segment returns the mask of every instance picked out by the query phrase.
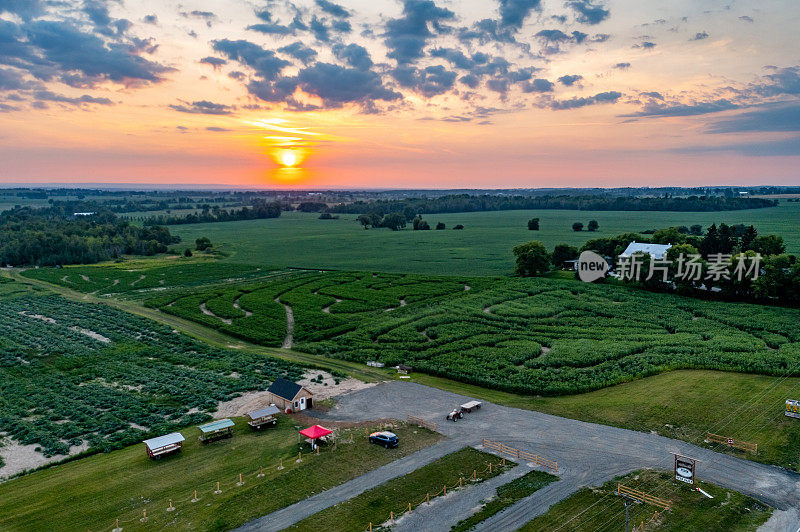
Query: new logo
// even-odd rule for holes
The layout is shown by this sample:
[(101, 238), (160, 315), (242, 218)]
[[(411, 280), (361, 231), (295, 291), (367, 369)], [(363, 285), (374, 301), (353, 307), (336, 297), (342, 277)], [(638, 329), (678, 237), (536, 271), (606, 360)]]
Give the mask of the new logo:
[(585, 282), (592, 282), (604, 277), (609, 268), (607, 261), (601, 256), (594, 252), (586, 250), (582, 252), (579, 257), (577, 264), (578, 275), (581, 280)]

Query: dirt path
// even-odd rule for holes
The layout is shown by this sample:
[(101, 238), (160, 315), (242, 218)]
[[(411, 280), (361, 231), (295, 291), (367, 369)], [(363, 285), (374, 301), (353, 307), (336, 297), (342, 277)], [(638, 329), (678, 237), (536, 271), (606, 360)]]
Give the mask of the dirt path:
[(232, 320), (224, 318), (218, 316), (208, 309), (204, 301), (199, 307), (202, 313), (208, 316), (210, 316), (218, 319), (224, 323), (228, 325), (232, 325)]
[(245, 314), (245, 317), (249, 317), (253, 315), (251, 311), (244, 309), (241, 308), (239, 302), (240, 297), (233, 301), (233, 307), (239, 310), (243, 310)]
[(327, 306), (322, 309), (322, 312), (326, 313), (330, 313), (331, 306), (334, 304), (339, 303), (343, 300), (335, 297), (335, 302), (330, 305)]
[(293, 335), (295, 324), (294, 316), (293, 315), (293, 311), (290, 305), (282, 303), (279, 297), (274, 299), (274, 301), (283, 305), (285, 309), (287, 318), (286, 335), (283, 342), (281, 347), (284, 349), (291, 349), (293, 342)]

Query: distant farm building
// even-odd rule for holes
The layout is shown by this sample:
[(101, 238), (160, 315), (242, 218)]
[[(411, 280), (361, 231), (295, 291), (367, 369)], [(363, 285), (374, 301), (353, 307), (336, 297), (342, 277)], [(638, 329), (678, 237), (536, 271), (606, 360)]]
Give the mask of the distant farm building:
[(267, 406), (268, 407), (251, 412), (248, 413), (249, 418), (248, 425), (255, 429), (259, 429), (265, 426), (278, 424), (276, 416), (280, 411), (278, 407), (274, 405)]
[(269, 395), (268, 400), (275, 405), (282, 411), (289, 413), (305, 410), (312, 407), (313, 403), (313, 394), (306, 388), (294, 382), (281, 378), (277, 378), (268, 389)]
[(186, 439), (179, 433), (172, 433), (166, 435), (146, 440), (144, 442), (147, 454), (150, 458), (157, 459), (163, 456), (181, 451), (182, 443)]
[(619, 258), (623, 259), (631, 257), (633, 254), (638, 253), (648, 254), (655, 259), (663, 259), (668, 251), (672, 246), (671, 244), (662, 244), (640, 243), (633, 241), (627, 247), (620, 255)]

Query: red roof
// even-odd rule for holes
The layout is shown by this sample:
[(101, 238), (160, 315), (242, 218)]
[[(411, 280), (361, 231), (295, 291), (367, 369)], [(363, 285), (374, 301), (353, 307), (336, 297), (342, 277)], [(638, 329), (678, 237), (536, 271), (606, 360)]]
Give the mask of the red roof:
[(332, 431), (323, 427), (319, 425), (315, 425), (308, 428), (301, 431), (300, 430), (300, 434), (304, 436), (313, 440), (328, 435), (332, 433)]

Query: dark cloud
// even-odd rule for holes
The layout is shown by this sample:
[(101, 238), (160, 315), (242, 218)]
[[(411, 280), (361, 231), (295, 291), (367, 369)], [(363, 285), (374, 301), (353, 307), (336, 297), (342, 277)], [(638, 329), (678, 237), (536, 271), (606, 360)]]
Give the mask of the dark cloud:
[(626, 70), (631, 67), (631, 63), (629, 62), (619, 62), (621, 63), (617, 63), (611, 67), (615, 69)]
[(537, 78), (532, 81), (524, 83), (522, 87), (523, 92), (528, 93), (533, 92), (538, 93), (550, 92), (554, 90), (554, 84), (548, 80), (541, 78)]
[(552, 42), (565, 42), (571, 40), (571, 37), (564, 33), (563, 31), (555, 29), (542, 30), (535, 34), (535, 36), (547, 41)]
[(246, 30), (254, 31), (270, 35), (295, 35), (295, 29), (291, 27), (279, 24), (279, 23), (266, 22), (247, 26)]
[(612, 36), (608, 34), (604, 34), (600, 33), (602, 34), (595, 34), (591, 40), (593, 42), (598, 43), (602, 43), (608, 41), (611, 37)]
[(453, 48), (445, 48), (441, 47), (430, 50), (430, 56), (445, 59), (455, 67), (468, 70), (474, 67), (476, 63), (474, 60), (468, 57), (460, 50)]
[(295, 41), (295, 42), (283, 47), (279, 48), (278, 51), (300, 60), (305, 64), (306, 64), (315, 59), (318, 53), (313, 49), (305, 45), (300, 41)]
[(228, 63), (225, 59), (217, 58), (212, 56), (203, 57), (199, 62), (203, 64), (207, 64), (213, 67), (215, 70)]
[(480, 83), (480, 78), (473, 74), (467, 74), (459, 78), (459, 81), (470, 88), (474, 89), (477, 88)]
[(349, 65), (360, 70), (368, 70), (373, 66), (373, 62), (366, 48), (356, 44), (350, 44), (346, 45), (338, 44), (331, 48), (335, 56)]
[(583, 23), (593, 25), (600, 23), (609, 17), (610, 11), (600, 5), (594, 4), (588, 0), (575, 0), (566, 3), (572, 9), (577, 13), (577, 21)]
[(755, 22), (754, 21), (754, 19), (752, 17), (745, 15), (743, 16), (738, 17), (738, 19), (744, 22), (751, 23)]
[(616, 103), (622, 96), (621, 92), (613, 91), (609, 91), (607, 92), (602, 92), (590, 97), (573, 98), (565, 100), (558, 100), (551, 102), (550, 107), (555, 110), (566, 110), (579, 108), (592, 105), (607, 103)]
[(705, 39), (709, 37), (709, 34), (706, 32), (699, 32), (689, 39), (689, 41), (697, 41)]
[(289, 62), (276, 56), (275, 52), (263, 48), (251, 42), (244, 40), (238, 40), (234, 41), (225, 39), (213, 42), (213, 49), (231, 59), (246, 65), (254, 70), (258, 76), (267, 80), (273, 80), (277, 78), (284, 67), (289, 66)]
[(209, 126), (205, 128), (207, 131), (218, 132), (228, 132), (233, 130), (225, 128), (224, 128), (216, 126)]
[(443, 30), (441, 23), (455, 18), (455, 13), (449, 9), (437, 7), (432, 0), (404, 0), (402, 16), (386, 22), (385, 43), (389, 50), (388, 57), (396, 60), (398, 64), (410, 64), (423, 56), (423, 49), (429, 39), (439, 32)]
[(224, 115), (231, 114), (233, 110), (233, 107), (226, 105), (212, 102), (205, 100), (195, 101), (190, 103), (186, 102), (182, 104), (173, 104), (168, 107), (180, 112), (195, 114)]
[(562, 84), (566, 86), (573, 86), (577, 82), (583, 79), (583, 76), (575, 74), (576, 75), (565, 75), (558, 78), (558, 81)]
[(23, 89), (28, 88), (30, 84), (25, 80), (21, 74), (13, 70), (0, 68), (0, 91), (5, 91)]
[(664, 100), (664, 99), (663, 95), (659, 92), (652, 91), (650, 92), (641, 92), (640, 95), (645, 97), (654, 98), (660, 100)]
[(296, 84), (306, 92), (317, 96), (322, 99), (327, 107), (336, 107), (346, 103), (359, 103), (365, 106), (369, 105), (376, 100), (390, 101), (402, 98), (401, 94), (385, 87), (380, 77), (377, 73), (321, 62), (299, 71)]
[(800, 103), (790, 104), (771, 104), (727, 118), (716, 120), (705, 130), (710, 133), (764, 132), (800, 132)]
[(210, 28), (217, 19), (217, 17), (215, 13), (208, 11), (194, 10), (189, 12), (181, 12), (181, 15), (186, 18), (195, 18), (200, 19), (205, 21), (206, 25)]
[(453, 88), (456, 77), (456, 72), (449, 71), (440, 65), (426, 67), (422, 69), (401, 66), (392, 71), (392, 75), (398, 82), (402, 86), (411, 89), (428, 97), (435, 96), (447, 92)]
[(657, 44), (649, 41), (645, 41), (640, 44), (637, 44), (632, 47), (636, 48), (640, 48), (647, 49), (647, 50), (655, 48)]
[(499, 0), (500, 6), (500, 21), (502, 26), (512, 28), (516, 30), (520, 29), (526, 18), (530, 15), (531, 11), (540, 9), (540, 0)]
[(241, 81), (245, 80), (247, 78), (246, 74), (240, 71), (233, 71), (228, 74), (228, 78), (229, 77), (236, 80)]
[(20, 109), (11, 105), (0, 102), (0, 112), (6, 112), (19, 111)]
[(61, 103), (75, 105), (91, 104), (108, 105), (113, 105), (113, 103), (110, 99), (101, 97), (99, 98), (88, 95), (83, 95), (76, 98), (60, 95), (48, 90), (37, 90), (32, 94), (35, 100)]
[(763, 76), (765, 81), (757, 84), (752, 87), (755, 92), (761, 95), (768, 96), (775, 96), (788, 95), (795, 96), (800, 95), (800, 67), (795, 66), (783, 68), (772, 67), (773, 73)]
[(156, 25), (158, 24), (158, 19), (157, 15), (153, 14), (151, 14), (143, 17), (142, 21), (147, 24)]
[(335, 17), (346, 18), (351, 16), (350, 12), (342, 6), (331, 2), (327, 0), (315, 0), (316, 5), (324, 12)]
[(687, 104), (676, 102), (659, 102), (651, 101), (644, 105), (642, 111), (624, 115), (621, 115), (625, 117), (642, 117), (665, 116), (669, 117), (678, 116), (693, 116), (725, 111), (740, 108), (738, 105), (726, 99), (718, 99), (712, 101)]
[(482, 44), (495, 42), (500, 43), (517, 43), (513, 29), (508, 27), (503, 27), (499, 21), (491, 19), (484, 19), (475, 23), (469, 28), (460, 28), (457, 33), (459, 40), (465, 43), (469, 43), (472, 41), (477, 41)]
[(44, 3), (40, 0), (0, 0), (0, 14), (5, 13), (9, 13), (17, 15), (26, 21), (44, 13)]

